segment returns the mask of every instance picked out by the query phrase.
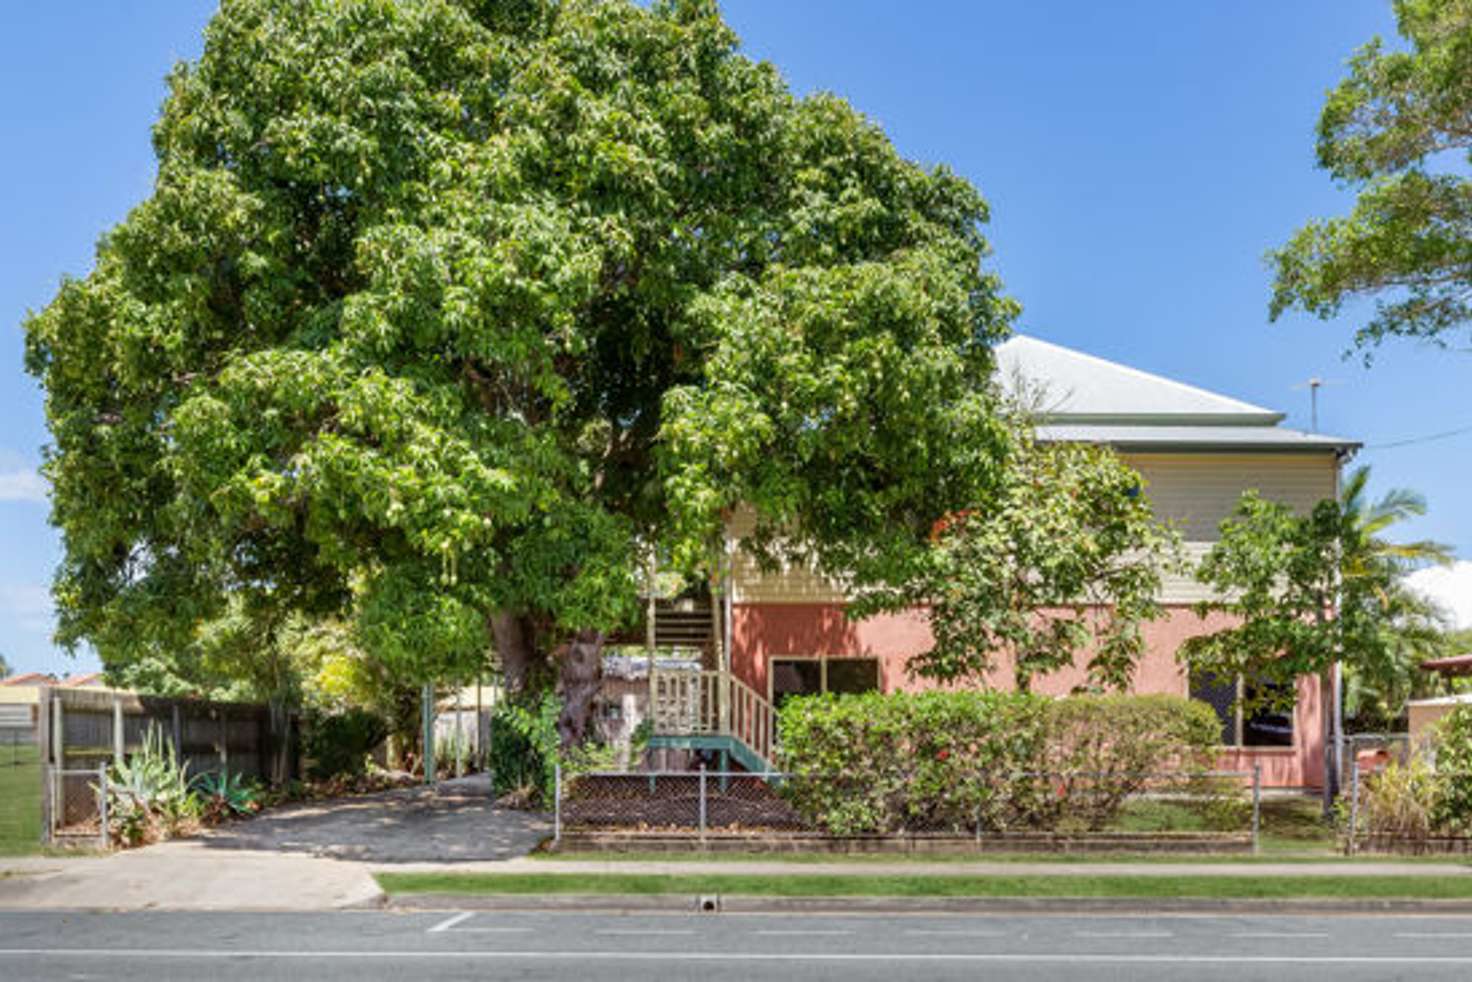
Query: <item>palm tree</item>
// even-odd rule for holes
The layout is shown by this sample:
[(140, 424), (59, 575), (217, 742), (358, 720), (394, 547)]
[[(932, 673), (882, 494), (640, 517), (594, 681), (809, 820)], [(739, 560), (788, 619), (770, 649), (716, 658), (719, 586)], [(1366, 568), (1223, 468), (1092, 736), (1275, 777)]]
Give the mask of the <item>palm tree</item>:
[(1369, 503), (1366, 492), (1371, 473), (1370, 467), (1366, 465), (1357, 468), (1349, 474), (1340, 493), (1341, 512), (1360, 539), (1361, 550), (1355, 556), (1346, 556), (1342, 568), (1345, 576), (1352, 576), (1364, 565), (1378, 561), (1390, 561), (1408, 570), (1431, 564), (1451, 565), (1453, 558), (1451, 549), (1444, 544), (1429, 540), (1423, 540), (1407, 543), (1393, 543), (1380, 536), (1385, 530), (1410, 518), (1423, 516), (1427, 509), (1424, 496), (1409, 489), (1399, 488), (1389, 490), (1377, 502)]
[(1380, 637), (1371, 646), (1378, 649), (1378, 659), (1347, 659), (1358, 668), (1346, 668), (1344, 713), (1359, 724), (1356, 728), (1383, 729), (1396, 721), (1408, 699), (1431, 692), (1437, 684), (1418, 669), (1419, 663), (1442, 652), (1448, 627), (1444, 615), (1433, 603), (1405, 587), (1405, 574), (1430, 564), (1448, 565), (1454, 560), (1449, 546), (1428, 539), (1402, 543), (1389, 541), (1382, 535), (1396, 524), (1426, 513), (1425, 497), (1408, 489), (1392, 489), (1372, 503), (1367, 494), (1371, 468), (1362, 465), (1347, 476), (1340, 495), (1340, 510), (1345, 522), (1340, 570), (1344, 579), (1372, 585)]

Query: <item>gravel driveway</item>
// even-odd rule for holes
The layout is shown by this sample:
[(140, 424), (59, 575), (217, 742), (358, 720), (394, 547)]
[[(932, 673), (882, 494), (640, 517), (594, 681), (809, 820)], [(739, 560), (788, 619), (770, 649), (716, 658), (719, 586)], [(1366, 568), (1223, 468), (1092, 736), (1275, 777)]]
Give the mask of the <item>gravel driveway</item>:
[(227, 824), (208, 833), (202, 842), (209, 848), (271, 850), (384, 863), (467, 860), (501, 860), (525, 855), (552, 832), (552, 822), (546, 814), (496, 808), (490, 798), (488, 778), (477, 776), (443, 782), (431, 788), (400, 789), (373, 795), (328, 800), (274, 809), (252, 819)]

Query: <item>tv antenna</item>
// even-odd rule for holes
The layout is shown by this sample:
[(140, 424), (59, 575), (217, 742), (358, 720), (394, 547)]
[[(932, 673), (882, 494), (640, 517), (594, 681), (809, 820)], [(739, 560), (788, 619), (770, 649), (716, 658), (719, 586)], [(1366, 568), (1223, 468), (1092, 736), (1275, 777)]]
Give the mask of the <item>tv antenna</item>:
[(1342, 380), (1332, 379), (1326, 379), (1315, 376), (1308, 379), (1303, 383), (1292, 387), (1296, 390), (1306, 389), (1310, 392), (1311, 414), (1311, 432), (1318, 433), (1318, 397), (1319, 389), (1327, 385), (1335, 385), (1340, 384)]

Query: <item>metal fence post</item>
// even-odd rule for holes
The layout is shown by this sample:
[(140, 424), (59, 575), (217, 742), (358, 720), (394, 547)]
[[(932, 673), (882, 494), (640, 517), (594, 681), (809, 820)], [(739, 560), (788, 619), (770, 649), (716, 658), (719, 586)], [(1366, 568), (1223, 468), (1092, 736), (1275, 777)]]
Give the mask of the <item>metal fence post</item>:
[(98, 767), (98, 807), (100, 823), (99, 840), (100, 847), (104, 852), (109, 848), (108, 783), (107, 767), (105, 764)]
[(1357, 853), (1357, 835), (1360, 788), (1359, 770), (1357, 758), (1351, 760), (1351, 800), (1347, 849), (1349, 856)]
[(699, 833), (700, 839), (703, 843), (706, 837), (707, 815), (707, 776), (706, 769), (702, 766), (699, 772)]
[(555, 762), (554, 767), (554, 843), (560, 843), (562, 827), (561, 815), (562, 793), (562, 771), (560, 762)]
[(124, 762), (125, 746), (124, 714), (121, 698), (114, 693), (112, 706), (113, 714), (113, 757), (116, 764), (120, 765)]
[(1253, 766), (1252, 834), (1252, 851), (1257, 854), (1260, 850), (1261, 796), (1261, 762), (1255, 762)]

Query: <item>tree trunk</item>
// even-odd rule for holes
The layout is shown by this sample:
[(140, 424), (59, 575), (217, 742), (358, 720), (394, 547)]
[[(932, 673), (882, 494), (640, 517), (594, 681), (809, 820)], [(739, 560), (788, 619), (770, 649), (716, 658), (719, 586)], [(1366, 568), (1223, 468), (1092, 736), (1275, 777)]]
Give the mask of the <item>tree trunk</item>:
[(563, 699), (563, 706), (557, 725), (563, 747), (576, 746), (584, 741), (587, 735), (592, 703), (601, 685), (604, 633), (596, 630), (584, 630), (578, 632), (567, 647), (560, 666), (560, 687)]
[(525, 618), (511, 612), (499, 611), (489, 616), (489, 622), (507, 693), (511, 695), (519, 695), (526, 690), (532, 669), (537, 659), (533, 629)]

